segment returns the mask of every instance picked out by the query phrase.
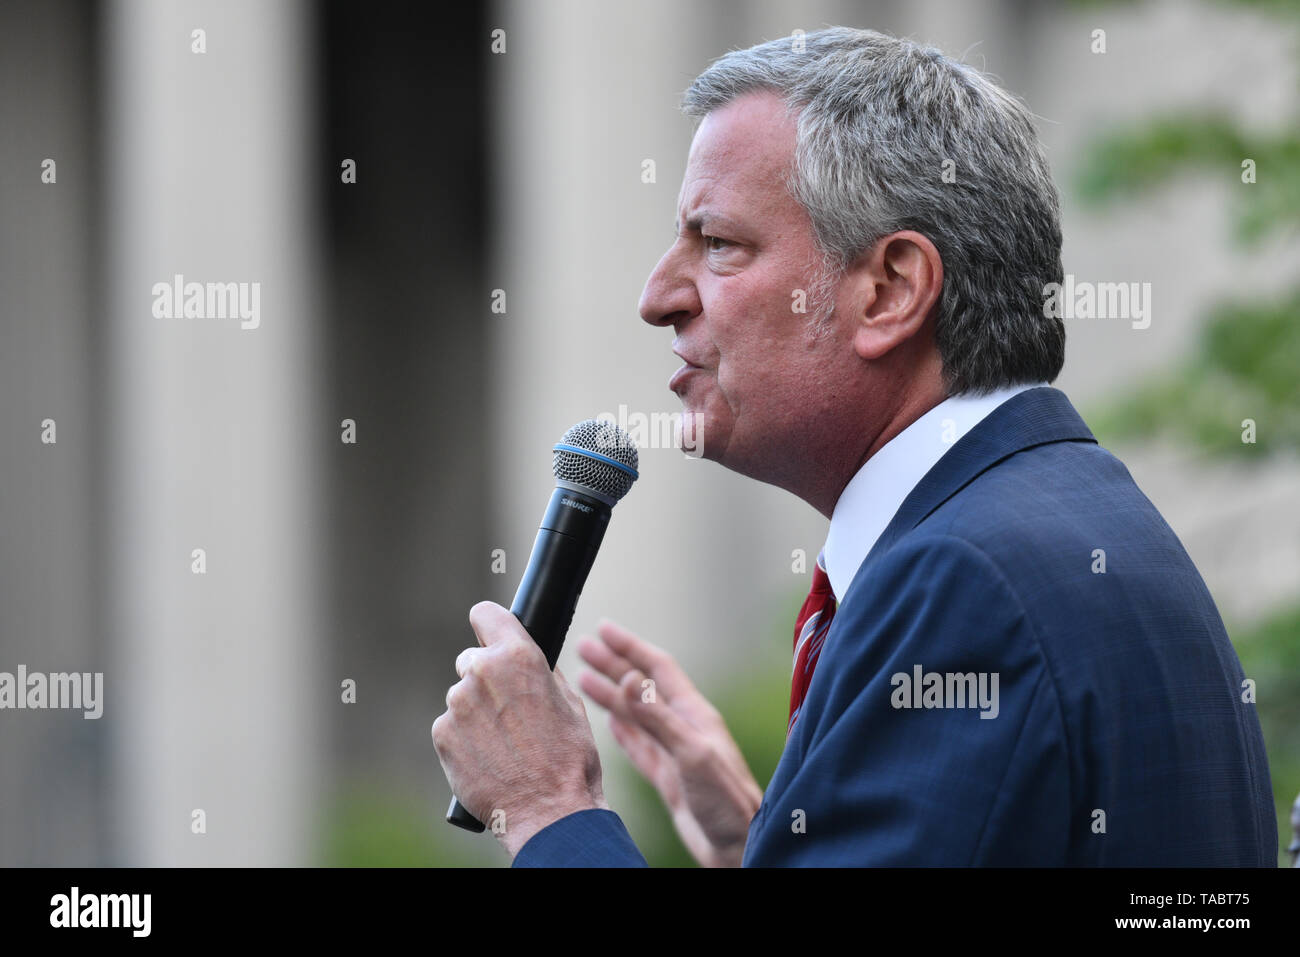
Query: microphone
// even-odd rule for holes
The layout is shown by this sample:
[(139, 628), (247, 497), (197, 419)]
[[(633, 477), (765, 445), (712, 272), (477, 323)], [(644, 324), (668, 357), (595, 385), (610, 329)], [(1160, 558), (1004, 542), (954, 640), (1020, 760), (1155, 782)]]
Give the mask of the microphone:
[[(612, 423), (590, 418), (571, 427), (553, 448), (556, 486), (542, 519), (527, 566), (510, 609), (544, 653), (549, 667), (554, 670), (580, 595), (608, 525), (613, 506), (625, 496), (638, 476), (638, 453), (628, 434)], [(450, 823), (475, 833), (486, 829), (454, 796), (445, 819)]]

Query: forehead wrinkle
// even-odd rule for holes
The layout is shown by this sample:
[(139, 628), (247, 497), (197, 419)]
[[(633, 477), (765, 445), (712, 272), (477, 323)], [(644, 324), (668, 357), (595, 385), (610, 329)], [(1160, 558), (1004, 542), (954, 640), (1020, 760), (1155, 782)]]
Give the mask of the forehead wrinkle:
[(771, 218), (760, 214), (765, 208), (769, 214), (779, 205), (794, 201), (784, 169), (756, 163), (751, 156), (744, 169), (727, 168), (684, 182), (679, 197), (677, 221), (700, 222), (715, 221), (732, 228), (743, 228), (742, 219), (721, 210), (718, 204), (741, 203), (737, 211), (747, 219), (757, 213), (759, 219)]
[[(743, 226), (743, 221), (718, 210), (719, 203), (729, 199), (750, 225), (777, 226), (773, 219), (778, 210), (789, 209), (798, 219), (803, 212), (790, 188), (790, 174), (794, 166), (795, 125), (783, 102), (766, 94), (749, 95), (706, 117), (696, 132), (679, 195), (674, 231), (680, 235), (683, 218), (689, 223), (699, 220), (702, 213), (713, 212), (717, 217), (731, 220), (731, 226)], [(746, 108), (745, 112), (737, 114), (737, 108)]]

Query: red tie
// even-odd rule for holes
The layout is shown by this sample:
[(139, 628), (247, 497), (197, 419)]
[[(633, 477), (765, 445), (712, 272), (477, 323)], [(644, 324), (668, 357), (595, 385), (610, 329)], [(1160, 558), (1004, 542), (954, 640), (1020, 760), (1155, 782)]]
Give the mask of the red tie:
[(794, 662), (790, 703), (790, 715), (787, 728), (787, 736), (798, 717), (818, 659), (836, 609), (836, 602), (824, 564), (824, 556), (819, 554), (813, 574), (810, 592), (799, 613), (794, 630)]

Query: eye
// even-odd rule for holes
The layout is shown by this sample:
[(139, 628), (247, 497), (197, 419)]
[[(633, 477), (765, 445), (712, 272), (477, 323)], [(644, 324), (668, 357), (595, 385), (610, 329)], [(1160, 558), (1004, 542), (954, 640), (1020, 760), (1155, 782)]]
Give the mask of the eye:
[(730, 241), (717, 236), (705, 235), (703, 239), (707, 248), (711, 251), (719, 251), (726, 247), (733, 245)]

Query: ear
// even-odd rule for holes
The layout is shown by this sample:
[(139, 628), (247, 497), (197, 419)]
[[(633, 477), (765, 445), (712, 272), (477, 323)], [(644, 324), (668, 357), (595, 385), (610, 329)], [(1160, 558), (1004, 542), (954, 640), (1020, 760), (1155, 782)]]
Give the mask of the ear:
[(939, 299), (943, 277), (943, 265), (937, 249), (929, 239), (915, 231), (901, 231), (881, 238), (862, 258), (854, 268), (862, 285), (862, 296), (853, 337), (855, 352), (865, 360), (877, 360), (897, 347), (914, 339), (921, 331)]

